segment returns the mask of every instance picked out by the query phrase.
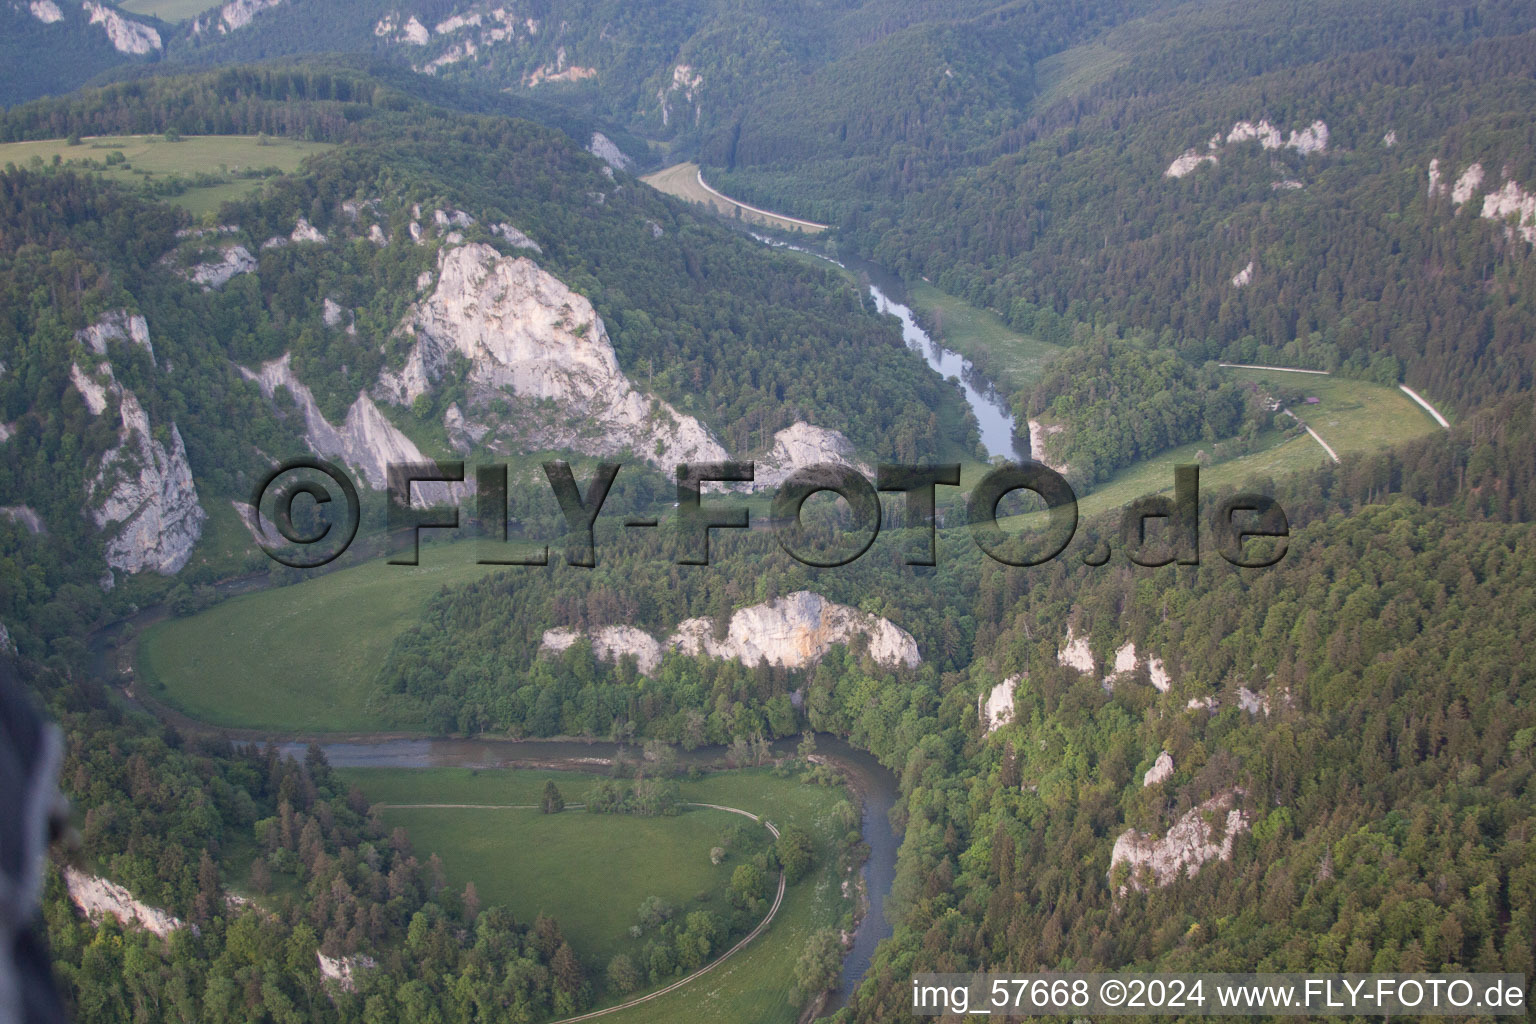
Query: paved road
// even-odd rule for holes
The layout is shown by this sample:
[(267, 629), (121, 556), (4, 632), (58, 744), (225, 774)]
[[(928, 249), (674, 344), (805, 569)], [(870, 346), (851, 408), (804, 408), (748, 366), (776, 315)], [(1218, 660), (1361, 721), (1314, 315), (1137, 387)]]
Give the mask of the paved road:
[[(614, 1006), (554, 1022), (552, 1024), (576, 1024), (634, 1007), (668, 994), (714, 970), (760, 936), (768, 927), (780, 909), (786, 889), (785, 875), (781, 869), (775, 898), (768, 913), (754, 929), (718, 958), (691, 974), (661, 989)], [(484, 810), (537, 809), (540, 805), (424, 804), (378, 804), (374, 806), (386, 809), (471, 809)], [(743, 809), (708, 803), (688, 803), (687, 806), (707, 808), (741, 815), (763, 825), (775, 839), (779, 838), (780, 832), (773, 824)], [(585, 805), (567, 804), (566, 809), (576, 809)]]

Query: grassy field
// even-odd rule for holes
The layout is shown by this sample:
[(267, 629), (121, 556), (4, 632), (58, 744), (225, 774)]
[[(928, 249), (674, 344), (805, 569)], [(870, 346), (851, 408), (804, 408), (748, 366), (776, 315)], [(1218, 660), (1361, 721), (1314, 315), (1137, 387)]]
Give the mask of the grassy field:
[(145, 16), (158, 18), (169, 23), (173, 23), (189, 19), (205, 11), (220, 6), (220, 0), (125, 0), (117, 5), (124, 11)]
[(806, 221), (752, 208), (707, 189), (700, 182), (698, 165), (690, 162), (671, 166), (642, 177), (643, 181), (663, 192), (689, 201), (707, 206), (725, 216), (782, 230), (812, 234), (825, 230), (825, 226)]
[[(1321, 401), (1315, 405), (1299, 405), (1293, 410), (1341, 455), (1378, 450), (1440, 429), (1430, 416), (1397, 389), (1353, 379), (1267, 370), (1228, 369), (1222, 371), (1239, 380), (1265, 380), (1281, 386), (1300, 389)], [(1310, 436), (1290, 437), (1274, 430), (1260, 437), (1259, 450), (1201, 469), (1201, 487), (1238, 486), (1256, 478), (1278, 478), (1311, 469), (1329, 460), (1325, 451)], [(1084, 517), (1123, 507), (1140, 496), (1173, 491), (1173, 466), (1195, 462), (1197, 453), (1208, 445), (1200, 441), (1169, 450), (1124, 469), (1079, 499), (1079, 514)]]
[(232, 598), (196, 616), (161, 623), (147, 630), (139, 645), (136, 675), (152, 696), (194, 717), (216, 725), (314, 733), (376, 730), (388, 726), (365, 709), (366, 697), (396, 634), (415, 622), (424, 603), (441, 587), (481, 577), (497, 567), (475, 565), (476, 544), (424, 546), (419, 567), (394, 566), (380, 559), (300, 583)]
[(1059, 347), (1011, 329), (990, 311), (981, 309), (942, 291), (928, 282), (920, 280), (908, 288), (910, 305), (935, 326), (943, 344), (975, 362), (980, 356), (985, 366), (998, 368), (997, 377), (993, 382), (1002, 392), (1007, 393), (1031, 386), (1040, 376), (1046, 363), (1063, 350)]
[(57, 157), (65, 163), (91, 161), (104, 165), (109, 153), (120, 152), (127, 162), (98, 169), (106, 178), (134, 186), (147, 181), (207, 175), (219, 178), (219, 182), (190, 187), (177, 195), (165, 197), (167, 202), (186, 208), (197, 217), (217, 210), (224, 201), (239, 198), (259, 188), (262, 177), (233, 177), (242, 171), (273, 169), (285, 173), (297, 170), (306, 157), (335, 147), (329, 144), (278, 138), (263, 140), (256, 136), (189, 136), (173, 143), (160, 136), (85, 137), (77, 146), (60, 139), (0, 144), (0, 166), (11, 162), (23, 167), (35, 159), (50, 163)]
[[(670, 820), (591, 815), (577, 809), (551, 816), (532, 811), (423, 810), (385, 809), (385, 821), (407, 827), (418, 856), (440, 854), (451, 884), (460, 887), (472, 879), (485, 902), (502, 902), (524, 921), (542, 909), (555, 915), (590, 971), (600, 972), (612, 954), (644, 945), (625, 934), (642, 900), (660, 894), (683, 911), (711, 905), (696, 898), (701, 889), (723, 886), (738, 862), (729, 856), (721, 866), (710, 865), (708, 854), (722, 830), (747, 820), (725, 812), (694, 808)], [(800, 825), (812, 833), (816, 846), (815, 869), (791, 888), (771, 928), (726, 963), (675, 992), (605, 1019), (612, 1024), (716, 1020), (760, 1024), (793, 1024), (800, 1006), (793, 989), (793, 966), (813, 930), (837, 926), (849, 909), (839, 890), (834, 853), (841, 829), (833, 810), (845, 794), (753, 769), (714, 773), (681, 784), (684, 800), (738, 807), (766, 817), (777, 826)], [(532, 771), (443, 769), (346, 769), (340, 774), (359, 785), (371, 801), (383, 803), (520, 803), (536, 801), (546, 779), (553, 778), (569, 802), (577, 801), (596, 776)], [(579, 884), (595, 878), (604, 880), (600, 887)]]

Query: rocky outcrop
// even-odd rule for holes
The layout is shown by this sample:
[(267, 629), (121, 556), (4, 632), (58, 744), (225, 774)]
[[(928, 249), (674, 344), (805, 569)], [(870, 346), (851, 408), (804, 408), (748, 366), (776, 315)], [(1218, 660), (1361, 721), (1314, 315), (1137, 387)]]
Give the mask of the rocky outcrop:
[(88, 875), (73, 867), (66, 866), (63, 871), (66, 886), (71, 899), (90, 921), (97, 922), (109, 916), (126, 925), (137, 925), (162, 938), (167, 938), (174, 931), (184, 926), (183, 922), (166, 912), (149, 906), (133, 898), (127, 889), (102, 877)]
[(1256, 693), (1245, 686), (1238, 689), (1238, 703), (1240, 708), (1251, 715), (1257, 715), (1261, 714), (1268, 716), (1271, 712), (1271, 703), (1268, 694)]
[(812, 591), (799, 591), (781, 598), (737, 610), (732, 616), (725, 640), (714, 641), (710, 619), (692, 619), (682, 622), (668, 644), (688, 654), (706, 653), (718, 658), (736, 658), (748, 666), (763, 662), (789, 668), (800, 668), (819, 660), (834, 644), (851, 642), (857, 635), (867, 637), (869, 655), (880, 665), (916, 667), (922, 662), (914, 638), (889, 620), (829, 601)]
[(1265, 150), (1292, 149), (1303, 155), (1326, 152), (1330, 135), (1328, 125), (1323, 120), (1316, 120), (1303, 129), (1293, 130), (1284, 139), (1280, 130), (1268, 121), (1262, 119), (1256, 122), (1239, 121), (1225, 134), (1218, 132), (1209, 139), (1205, 151), (1193, 147), (1176, 157), (1164, 173), (1164, 177), (1181, 178), (1206, 163), (1218, 164), (1221, 150), (1226, 146), (1255, 141)]
[(1241, 288), (1246, 286), (1252, 282), (1255, 265), (1253, 261), (1249, 261), (1246, 266), (1231, 278), (1231, 283), (1234, 288)]
[(216, 21), (201, 17), (194, 24), (193, 30), (196, 35), (208, 30), (209, 25), (215, 25), (221, 35), (245, 27), (262, 11), (281, 6), (286, 0), (231, 0), (218, 9)]
[(34, 535), (43, 535), (47, 533), (45, 525), (34, 509), (27, 505), (0, 506), (0, 514), (21, 525), (30, 533)]
[(361, 955), (346, 957), (332, 958), (317, 950), (317, 957), (319, 972), (322, 978), (336, 984), (343, 992), (356, 992), (356, 975), (358, 971), (375, 968), (376, 962), (373, 958)]
[[(1111, 671), (1103, 680), (1106, 691), (1112, 691), (1116, 682), (1123, 678), (1132, 675), (1143, 662), (1137, 651), (1134, 642), (1127, 642), (1116, 650)], [(1154, 657), (1147, 657), (1145, 661), (1152, 684), (1161, 693), (1166, 693), (1171, 685), (1171, 678), (1161, 660)]]
[(1015, 691), (1022, 678), (1019, 674), (1009, 677), (993, 687), (989, 693), (978, 695), (978, 717), (987, 735), (1013, 720)]
[(53, 24), (63, 19), (63, 12), (53, 0), (30, 0), (29, 10), (36, 19), (46, 24)]
[(187, 563), (207, 515), (199, 504), (182, 437), (173, 422), (169, 428), (169, 448), (152, 436), (148, 417), (134, 394), (116, 383), (108, 363), (102, 363), (93, 376), (73, 364), (70, 377), (94, 415), (102, 415), (111, 396), (119, 400), (120, 427), (118, 445), (104, 453), (85, 487), (97, 528), (113, 531), (106, 545), (106, 561), (111, 567), (131, 573), (151, 570), (164, 574), (176, 573)]
[(1131, 868), (1119, 892), (1124, 893), (1127, 888), (1142, 888), (1146, 874), (1150, 873), (1153, 883), (1159, 887), (1169, 885), (1185, 873), (1193, 877), (1207, 862), (1230, 860), (1237, 835), (1248, 827), (1248, 816), (1234, 804), (1241, 791), (1235, 789), (1218, 794), (1181, 816), (1161, 839), (1133, 829), (1120, 834), (1114, 845), (1109, 873), (1112, 879), (1121, 864)]
[(698, 95), (703, 83), (703, 77), (687, 64), (678, 64), (673, 67), (671, 80), (658, 89), (657, 96), (663, 127), (670, 124), (673, 108), (679, 97), (693, 108), (695, 123), (700, 118), (701, 110), (698, 101)]
[(1536, 245), (1536, 193), (1526, 192), (1515, 182), (1507, 180), (1500, 190), (1486, 194), (1481, 214), (1484, 219), (1506, 222), (1507, 233), (1512, 237), (1518, 236), (1528, 243)]
[[(772, 601), (739, 609), (732, 615), (725, 639), (715, 640), (710, 618), (685, 619), (663, 643), (643, 631), (625, 626), (604, 627), (590, 632), (595, 655), (611, 662), (626, 654), (635, 656), (642, 672), (652, 672), (667, 649), (687, 655), (739, 660), (750, 667), (762, 663), (788, 668), (803, 668), (821, 659), (834, 645), (852, 643), (856, 637), (867, 637), (870, 658), (882, 665), (916, 667), (922, 660), (912, 636), (886, 619), (826, 600), (814, 592), (800, 591)], [(540, 649), (558, 652), (567, 649), (583, 635), (578, 630), (562, 627), (544, 631)]]
[(191, 268), (188, 274), (191, 281), (207, 290), (212, 290), (220, 288), (236, 275), (255, 271), (258, 265), (256, 260), (244, 246), (235, 245), (222, 249), (218, 260), (199, 264)]
[(1038, 420), (1031, 419), (1026, 421), (1028, 426), (1031, 460), (1046, 466), (1058, 473), (1065, 475), (1069, 470), (1069, 466), (1064, 460), (1054, 457), (1050, 452), (1050, 438), (1065, 431), (1065, 426), (1061, 424), (1048, 424)]
[[(1536, 193), (1527, 192), (1510, 177), (1510, 170), (1506, 167), (1503, 172), (1504, 184), (1498, 189), (1484, 194), (1480, 215), (1485, 219), (1504, 223), (1506, 236), (1536, 245)], [(1471, 163), (1455, 181), (1454, 185), (1447, 185), (1443, 177), (1439, 160), (1431, 159), (1428, 169), (1428, 194), (1432, 198), (1449, 194), (1453, 204), (1459, 209), (1470, 202), (1484, 187), (1487, 176), (1481, 163)]]
[(536, 253), (543, 253), (540, 245), (519, 229), (508, 223), (502, 222), (490, 226), (491, 233), (504, 238), (507, 242), (515, 247), (529, 250)]
[(420, 46), (426, 45), (430, 38), (430, 31), (413, 14), (403, 25), (399, 23), (399, 15), (392, 13), (380, 19), (374, 27), (374, 34), (389, 41)]
[[(288, 390), (305, 419), (305, 441), (317, 455), (342, 461), (359, 469), (373, 490), (387, 490), (387, 469), (390, 463), (425, 462), (425, 456), (412, 441), (390, 423), (366, 393), (359, 393), (339, 427), (330, 423), (321, 412), (309, 388), (298, 380), (291, 369), (291, 354), (287, 354), (254, 372), (241, 367), (242, 374), (258, 384), (264, 395), (271, 398), (279, 385)], [(419, 501), (427, 504), (455, 500), (463, 491), (462, 485), (415, 484), (412, 492)]]
[(405, 404), (426, 392), (444, 372), (453, 353), (466, 357), (473, 401), (513, 398), (517, 414), (504, 418), (496, 433), (528, 450), (570, 449), (591, 455), (613, 455), (631, 451), (669, 472), (679, 462), (725, 460), (728, 454), (695, 418), (681, 413), (662, 401), (642, 395), (620, 370), (604, 326), (588, 301), (525, 257), (504, 257), (489, 245), (476, 243), (440, 252), (437, 283), (431, 294), (414, 305), (400, 328), (418, 339), (401, 370), (383, 373), (377, 392), (388, 401)]
[(614, 170), (621, 171), (626, 171), (632, 166), (632, 160), (625, 154), (606, 136), (600, 132), (594, 132), (587, 148), (590, 153), (602, 160)]
[(445, 411), (444, 426), (450, 445), (456, 450), (466, 454), (473, 450), (480, 442), (490, 428), (486, 425), (468, 422), (455, 402)]
[(114, 48), (123, 53), (133, 55), (143, 55), (162, 49), (162, 42), (159, 33), (150, 26), (125, 18), (114, 8), (86, 0), (81, 7), (88, 14), (90, 24), (102, 26)]
[(1060, 649), (1057, 657), (1060, 664), (1074, 669), (1081, 673), (1090, 674), (1095, 671), (1095, 663), (1087, 638), (1076, 636), (1073, 628), (1069, 623), (1065, 643)]
[(1148, 787), (1159, 784), (1172, 777), (1174, 770), (1174, 765), (1170, 754), (1165, 750), (1160, 752), (1153, 765), (1143, 774), (1143, 787)]
[(853, 446), (839, 431), (813, 426), (801, 420), (774, 434), (774, 443), (766, 454), (755, 461), (754, 489), (769, 489), (777, 487), (796, 470), (811, 465), (831, 463), (854, 467), (867, 476), (871, 474), (869, 467), (857, 460)]
[(107, 343), (111, 341), (129, 341), (142, 347), (148, 352), (153, 364), (154, 354), (146, 319), (142, 316), (130, 313), (125, 308), (104, 313), (92, 324), (76, 334), (76, 338), (89, 347), (95, 355), (107, 356)]
[(0, 652), (14, 654), (17, 652), (17, 648), (4, 623), (0, 621)]

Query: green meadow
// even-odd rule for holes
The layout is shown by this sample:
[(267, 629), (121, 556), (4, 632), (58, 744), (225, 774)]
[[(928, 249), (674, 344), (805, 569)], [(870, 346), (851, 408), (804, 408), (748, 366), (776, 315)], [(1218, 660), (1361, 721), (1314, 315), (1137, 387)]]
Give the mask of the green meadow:
[[(260, 187), (263, 177), (273, 171), (284, 173), (296, 171), (306, 157), (334, 148), (331, 144), (280, 138), (229, 135), (187, 136), (173, 142), (160, 135), (84, 137), (75, 146), (62, 139), (0, 143), (0, 166), (11, 163), (24, 167), (34, 161), (95, 164), (94, 170), (110, 180), (130, 185), (181, 180), (186, 189), (164, 198), (199, 217), (216, 212), (223, 202), (243, 197)], [(120, 152), (124, 161), (108, 165), (108, 155)]]

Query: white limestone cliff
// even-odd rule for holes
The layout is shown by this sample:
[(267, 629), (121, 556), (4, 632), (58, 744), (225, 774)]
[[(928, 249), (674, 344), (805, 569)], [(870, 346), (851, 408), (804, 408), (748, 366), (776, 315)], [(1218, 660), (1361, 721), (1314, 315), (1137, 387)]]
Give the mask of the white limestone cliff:
[(515, 247), (531, 250), (536, 253), (543, 253), (539, 244), (513, 225), (502, 222), (490, 226), (491, 233), (504, 238), (507, 242)]
[(414, 305), (400, 328), (417, 339), (402, 369), (382, 374), (377, 392), (388, 401), (405, 404), (426, 392), (447, 368), (450, 355), (457, 352), (468, 360), (468, 380), (479, 398), (511, 396), (523, 400), (518, 415), (506, 419), (500, 430), (533, 449), (571, 449), (590, 455), (614, 455), (630, 450), (669, 472), (679, 462), (722, 461), (729, 456), (698, 420), (638, 391), (619, 368), (605, 328), (589, 302), (525, 257), (504, 257), (489, 245), (476, 243), (440, 252), (438, 278), (432, 293)]
[[(643, 631), (625, 626), (602, 627), (590, 633), (595, 655), (611, 662), (626, 654), (635, 655), (642, 672), (652, 672), (666, 650), (676, 650), (686, 655), (738, 660), (749, 666), (765, 663), (788, 668), (801, 668), (816, 662), (834, 645), (851, 643), (857, 636), (867, 637), (870, 657), (880, 665), (916, 667), (922, 660), (912, 636), (886, 619), (829, 601), (815, 592), (800, 591), (772, 601), (738, 609), (732, 616), (725, 639), (714, 640), (712, 621), (703, 617), (684, 620), (663, 643)], [(544, 631), (540, 649), (558, 652), (567, 649), (583, 635), (574, 629), (559, 627)]]
[(1246, 286), (1252, 282), (1255, 264), (1251, 260), (1244, 268), (1231, 278), (1231, 283), (1234, 288), (1241, 288)]
[(776, 488), (795, 471), (806, 466), (831, 463), (854, 467), (867, 476), (871, 475), (869, 467), (857, 460), (853, 446), (840, 431), (810, 425), (802, 420), (774, 434), (774, 443), (765, 455), (755, 460), (754, 490)]
[(1160, 752), (1153, 765), (1143, 774), (1143, 787), (1149, 787), (1160, 783), (1172, 777), (1174, 770), (1174, 765), (1170, 754), (1165, 750)]
[(1248, 815), (1234, 804), (1240, 791), (1231, 790), (1218, 794), (1182, 815), (1161, 839), (1133, 829), (1120, 834), (1112, 851), (1110, 875), (1122, 864), (1129, 865), (1130, 871), (1119, 892), (1142, 887), (1143, 868), (1150, 872), (1154, 884), (1161, 887), (1171, 884), (1184, 873), (1193, 876), (1208, 862), (1230, 860), (1237, 835), (1248, 827)]
[(258, 265), (256, 260), (244, 246), (236, 245), (222, 249), (218, 260), (199, 264), (192, 268), (189, 273), (190, 280), (208, 290), (219, 289), (236, 275), (255, 271)]
[(91, 515), (98, 528), (113, 533), (106, 545), (106, 560), (109, 566), (130, 573), (152, 570), (169, 576), (184, 567), (199, 537), (206, 514), (199, 503), (183, 441), (174, 422), (169, 427), (169, 447), (153, 437), (147, 415), (134, 394), (116, 383), (108, 363), (102, 363), (93, 375), (73, 364), (70, 377), (95, 416), (104, 413), (110, 396), (118, 398), (121, 424), (118, 445), (104, 453), (87, 481), (86, 491), (91, 504)]
[(360, 955), (348, 957), (331, 958), (318, 950), (316, 954), (320, 976), (327, 981), (336, 983), (339, 989), (346, 992), (356, 992), (356, 975), (360, 970), (371, 969), (376, 966), (376, 961), (371, 957)]
[(158, 32), (150, 26), (125, 18), (112, 7), (86, 0), (82, 5), (82, 9), (89, 14), (89, 24), (102, 26), (114, 48), (123, 53), (133, 55), (144, 55), (161, 49), (162, 41)]
[(592, 154), (602, 160), (614, 170), (621, 171), (627, 171), (632, 163), (631, 159), (626, 155), (606, 136), (600, 132), (594, 132), (586, 150)]
[(978, 695), (978, 717), (987, 735), (1013, 720), (1015, 691), (1022, 678), (1019, 674), (1009, 677), (996, 685), (987, 693)]
[(88, 919), (99, 922), (110, 915), (125, 925), (137, 924), (161, 938), (167, 938), (174, 931), (184, 926), (183, 922), (166, 912), (149, 906), (133, 898), (127, 889), (102, 877), (88, 875), (73, 867), (66, 866), (63, 872), (67, 889), (72, 900)]
[(1181, 178), (1191, 173), (1206, 163), (1216, 164), (1219, 160), (1216, 156), (1200, 152), (1196, 149), (1190, 149), (1174, 158), (1164, 173), (1164, 177)]
[(142, 347), (148, 352), (153, 364), (154, 354), (146, 319), (142, 315), (130, 314), (125, 308), (104, 313), (92, 324), (76, 334), (76, 338), (88, 346), (96, 355), (103, 356), (107, 355), (107, 342), (112, 341), (129, 341)]
[(871, 659), (883, 665), (915, 667), (922, 662), (914, 638), (889, 620), (832, 602), (811, 591), (799, 591), (777, 599), (737, 610), (732, 616), (724, 641), (714, 641), (711, 620), (700, 618), (683, 621), (667, 644), (689, 654), (706, 653), (717, 658), (734, 658), (749, 666), (761, 662), (796, 669), (818, 661), (834, 644), (851, 642), (855, 636), (866, 636)]
[(1536, 244), (1536, 193), (1525, 192), (1515, 181), (1506, 181), (1501, 190), (1485, 194), (1481, 216), (1486, 219), (1507, 222), (1507, 230), (1512, 237), (1518, 235), (1528, 243)]
[(30, 0), (29, 10), (36, 19), (46, 24), (53, 24), (63, 19), (63, 12), (53, 0)]
[(663, 126), (670, 125), (673, 104), (679, 95), (687, 103), (693, 106), (695, 123), (699, 119), (701, 112), (697, 97), (704, 78), (688, 64), (678, 64), (673, 67), (671, 80), (658, 90), (657, 95)]
[(1073, 668), (1081, 673), (1090, 674), (1095, 670), (1094, 659), (1086, 637), (1076, 636), (1073, 627), (1069, 624), (1065, 643), (1058, 652), (1058, 663)]
[[(339, 427), (330, 423), (322, 413), (309, 388), (297, 379), (291, 368), (291, 353), (262, 365), (257, 372), (241, 367), (241, 374), (258, 384), (264, 395), (271, 398), (279, 385), (288, 390), (305, 419), (305, 440), (316, 454), (325, 458), (338, 459), (360, 470), (369, 486), (375, 490), (387, 490), (387, 467), (392, 463), (426, 461), (425, 456), (411, 440), (391, 424), (365, 392), (359, 394)], [(417, 484), (412, 487), (415, 500), (427, 504), (452, 500), (463, 493), (462, 485)]]
[(23, 526), (30, 533), (34, 535), (43, 535), (47, 533), (46, 527), (41, 518), (34, 509), (26, 504), (8, 506), (0, 506), (0, 514)]
[[(216, 23), (219, 33), (225, 34), (248, 25), (261, 11), (281, 6), (286, 0), (231, 0), (219, 9)], [(200, 33), (204, 30), (204, 22), (200, 19), (194, 26), (194, 32)]]

